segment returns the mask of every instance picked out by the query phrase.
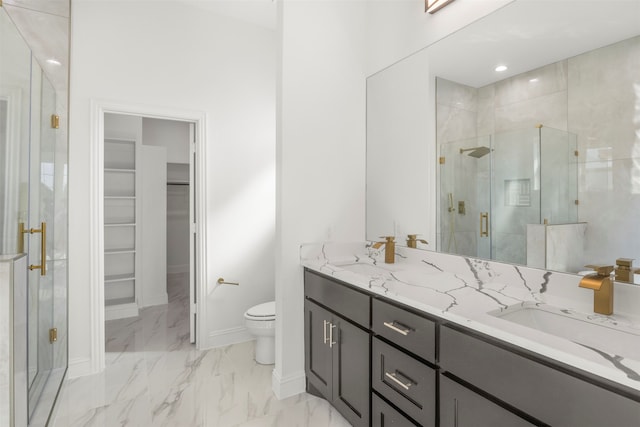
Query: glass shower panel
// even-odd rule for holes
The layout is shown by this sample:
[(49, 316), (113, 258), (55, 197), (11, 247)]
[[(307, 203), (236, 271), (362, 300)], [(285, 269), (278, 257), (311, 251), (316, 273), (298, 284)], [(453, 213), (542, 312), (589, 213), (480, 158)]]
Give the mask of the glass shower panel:
[(493, 192), (490, 225), (492, 259), (509, 263), (526, 264), (526, 224), (540, 224), (540, 170), (541, 164), (539, 139), (540, 135), (539, 128), (530, 129), (500, 133), (494, 136), (492, 147), (492, 186)]
[(577, 136), (568, 132), (543, 126), (540, 130), (541, 160), (541, 216), (543, 223), (546, 219), (549, 224), (559, 224), (574, 223), (578, 221), (577, 188), (577, 158), (576, 153)]
[(30, 126), (31, 51), (12, 22), (4, 9), (0, 8), (0, 52), (2, 58), (11, 58), (11, 61), (0, 61), (0, 205), (0, 254), (18, 254), (18, 225), (26, 215), (27, 206), (28, 170)]
[(480, 214), (489, 210), (491, 193), (489, 184), (490, 162), (489, 150), (490, 136), (455, 141), (441, 145), (440, 150), (444, 161), (440, 168), (440, 187), (440, 251), (468, 256), (489, 257), (490, 245), (487, 238), (480, 237)]
[(24, 316), (27, 327), (27, 348), (25, 354), (11, 354), (12, 360), (26, 360), (28, 371), (23, 385), (29, 392), (16, 397), (25, 409), (24, 417), (29, 417), (29, 425), (37, 426), (46, 424), (68, 365), (67, 328), (67, 165), (68, 151), (66, 122), (55, 120), (57, 111), (66, 112), (66, 88), (55, 88), (37, 63), (28, 46), (4, 9), (0, 7), (0, 53), (2, 58), (11, 58), (11, 61), (0, 61), (0, 254), (26, 253), (28, 258), (27, 304)]

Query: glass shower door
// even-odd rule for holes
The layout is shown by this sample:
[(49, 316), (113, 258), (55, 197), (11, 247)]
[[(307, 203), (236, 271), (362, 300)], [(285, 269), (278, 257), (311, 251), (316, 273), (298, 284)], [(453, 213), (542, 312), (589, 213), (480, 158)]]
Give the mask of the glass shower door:
[(449, 142), (440, 146), (441, 159), (440, 170), (440, 223), (439, 250), (447, 253), (484, 258), (490, 258), (489, 215), (491, 199), (490, 162), (490, 136), (484, 136)]
[(57, 331), (54, 326), (54, 271), (52, 260), (55, 231), (55, 167), (56, 139), (55, 118), (56, 96), (52, 86), (34, 61), (32, 74), (31, 129), (29, 164), (28, 207), (24, 236), (29, 265), (28, 280), (28, 336), (29, 410), (30, 418), (33, 414), (53, 368), (54, 344), (57, 338)]
[(539, 135), (539, 129), (534, 128), (495, 134), (493, 139), (492, 178), (493, 197), (491, 209), (493, 225), (491, 229), (491, 245), (492, 259), (509, 263), (526, 264), (526, 232), (527, 224), (540, 224), (540, 169), (541, 165)]
[(13, 308), (27, 323), (27, 354), (11, 354), (12, 359), (27, 361), (27, 374), (24, 380), (25, 395), (14, 396), (17, 407), (28, 409), (23, 418), (29, 416), (29, 426), (38, 426), (46, 424), (68, 365), (67, 348), (67, 156), (66, 122), (57, 119), (56, 110), (66, 111), (66, 97), (59, 97), (5, 9), (0, 8), (0, 55), (11, 60), (0, 62), (0, 255), (27, 253), (27, 305)]

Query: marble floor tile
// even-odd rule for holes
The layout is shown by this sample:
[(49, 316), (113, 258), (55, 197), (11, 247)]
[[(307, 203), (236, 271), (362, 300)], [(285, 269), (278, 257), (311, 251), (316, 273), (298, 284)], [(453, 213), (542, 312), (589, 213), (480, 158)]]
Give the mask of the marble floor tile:
[(99, 374), (67, 380), (58, 399), (54, 427), (166, 426), (175, 427), (276, 426), (307, 426), (311, 427), (348, 426), (348, 422), (324, 400), (305, 393), (279, 401), (272, 392), (271, 383), (273, 365), (258, 365), (254, 359), (254, 341), (201, 351), (189, 342), (188, 303), (188, 274), (169, 274), (168, 281), (169, 304), (143, 308), (138, 317), (108, 321), (105, 328), (106, 368)]

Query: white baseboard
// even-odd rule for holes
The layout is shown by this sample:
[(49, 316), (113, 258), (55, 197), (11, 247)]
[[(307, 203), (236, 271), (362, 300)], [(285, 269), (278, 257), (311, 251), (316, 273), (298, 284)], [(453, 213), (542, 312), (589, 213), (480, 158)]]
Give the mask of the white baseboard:
[(272, 388), (277, 398), (280, 400), (305, 392), (306, 388), (306, 377), (304, 371), (299, 372), (282, 378), (275, 368), (272, 374)]
[(68, 379), (76, 378), (88, 375), (94, 374), (93, 370), (93, 366), (91, 358), (77, 358), (73, 359), (70, 359), (67, 374)]
[(205, 347), (200, 345), (200, 349), (214, 348), (250, 341), (255, 339), (244, 326), (242, 327), (238, 327), (225, 330), (216, 331), (209, 333)]
[(163, 305), (168, 303), (168, 294), (165, 292), (160, 294), (147, 297), (145, 297), (143, 303), (145, 303), (140, 306), (142, 307), (147, 307), (159, 305)]
[(109, 306), (106, 306), (104, 310), (104, 319), (105, 321), (138, 316), (139, 314), (139, 306), (135, 303), (128, 303)]
[(189, 264), (184, 264), (180, 265), (167, 265), (167, 274), (188, 273), (189, 273)]

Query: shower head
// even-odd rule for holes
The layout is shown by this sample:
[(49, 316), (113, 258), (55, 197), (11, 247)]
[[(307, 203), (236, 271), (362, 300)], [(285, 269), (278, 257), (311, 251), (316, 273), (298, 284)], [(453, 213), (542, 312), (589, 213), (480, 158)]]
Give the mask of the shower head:
[(462, 154), (465, 152), (470, 151), (469, 156), (476, 158), (480, 158), (490, 153), (491, 149), (487, 147), (483, 146), (479, 146), (481, 147), (476, 147), (464, 149), (460, 148), (460, 154)]

